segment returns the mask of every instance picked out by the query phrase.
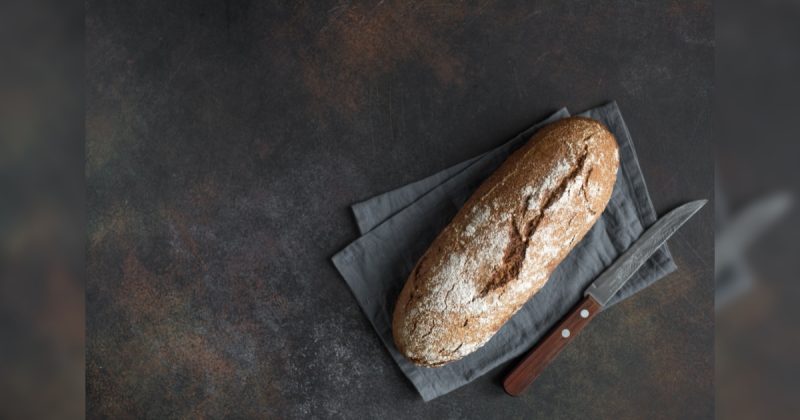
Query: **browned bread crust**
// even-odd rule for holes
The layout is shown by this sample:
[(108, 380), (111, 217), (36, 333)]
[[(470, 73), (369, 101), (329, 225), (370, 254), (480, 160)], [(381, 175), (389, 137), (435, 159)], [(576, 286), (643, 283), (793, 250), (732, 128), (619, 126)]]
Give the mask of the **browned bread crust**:
[(393, 337), (398, 350), (416, 365), (435, 367), (459, 359), (483, 346), (545, 283), (555, 268), (582, 238), (601, 215), (611, 196), (618, 168), (618, 149), (615, 137), (600, 123), (589, 118), (573, 117), (547, 125), (506, 160), (476, 191), (418, 261), (399, 296), (393, 314)]

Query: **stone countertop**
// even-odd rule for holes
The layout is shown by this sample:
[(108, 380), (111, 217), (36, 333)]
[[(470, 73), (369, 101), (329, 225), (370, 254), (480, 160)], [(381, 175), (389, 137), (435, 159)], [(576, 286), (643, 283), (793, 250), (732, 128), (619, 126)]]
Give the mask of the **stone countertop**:
[(86, 3), (87, 348), (87, 417), (334, 418), (713, 418), (713, 211), (703, 211), (669, 242), (680, 271), (598, 317), (520, 399), (506, 396), (499, 385), (507, 365), (450, 394), (425, 404), (391, 359), (328, 258), (358, 235), (348, 205), (420, 178), (494, 147), (562, 105), (577, 111), (616, 99), (631, 131), (656, 210), (661, 213), (688, 199), (713, 197), (711, 114), (714, 62), (713, 12), (710, 2), (559, 2), (550, 5), (507, 2), (413, 4), (409, 2), (288, 2), (282, 5), (251, 1), (141, 1), (115, 5), (92, 0)]

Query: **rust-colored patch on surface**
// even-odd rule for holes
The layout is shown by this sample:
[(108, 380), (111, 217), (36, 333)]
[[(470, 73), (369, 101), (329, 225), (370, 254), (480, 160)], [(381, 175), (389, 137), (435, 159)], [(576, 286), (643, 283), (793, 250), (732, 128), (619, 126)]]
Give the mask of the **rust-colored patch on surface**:
[(160, 284), (172, 284), (168, 279), (160, 278), (149, 271), (145, 267), (131, 251), (124, 259), (121, 286), (117, 294), (117, 301), (141, 338), (134, 339), (141, 347), (136, 354), (129, 354), (122, 358), (129, 360), (139, 360), (141, 364), (140, 368), (147, 370), (149, 374), (165, 373), (163, 369), (171, 369), (176, 366), (186, 368), (200, 376), (209, 376), (216, 381), (221, 381), (233, 374), (234, 368), (229, 360), (194, 327), (197, 322), (189, 304), (191, 297), (190, 291), (177, 289), (173, 287), (161, 288)]
[[(300, 70), (303, 83), (308, 93), (317, 101), (331, 108), (349, 113), (356, 112), (368, 103), (371, 90), (380, 77), (389, 74), (405, 63), (427, 67), (443, 87), (459, 86), (464, 83), (464, 65), (461, 55), (451, 42), (463, 27), (470, 13), (466, 7), (448, 6), (410, 2), (382, 2), (376, 5), (358, 4), (345, 4), (332, 9), (322, 27), (313, 29), (317, 33), (313, 48), (296, 51), (302, 68)], [(302, 8), (294, 20), (276, 32), (277, 38), (287, 42), (302, 36), (299, 26), (308, 18)]]
[(710, 3), (704, 2), (687, 2), (674, 0), (670, 2), (666, 11), (668, 16), (673, 17), (690, 16), (700, 14), (706, 14), (706, 13), (710, 7)]
[(122, 267), (123, 276), (118, 294), (118, 302), (123, 307), (134, 322), (148, 323), (147, 328), (154, 323), (164, 322), (169, 317), (170, 312), (178, 308), (180, 304), (178, 297), (168, 291), (158, 290), (156, 286), (159, 279), (148, 271), (131, 250), (124, 259)]
[[(286, 297), (265, 286), (263, 252), (276, 246), (271, 235), (257, 231), (249, 233), (246, 238), (222, 244), (216, 241), (218, 210), (228, 202), (225, 190), (213, 176), (192, 182), (182, 193), (173, 195), (169, 201), (142, 206), (139, 202), (119, 203), (90, 223), (89, 253), (116, 258), (115, 270), (110, 266), (91, 265), (91, 269), (109, 278), (100, 288), (114, 302), (109, 308), (114, 323), (93, 338), (91, 354), (96, 355), (86, 369), (92, 378), (91, 395), (122, 395), (112, 399), (102, 398), (104, 402), (98, 411), (111, 416), (125, 416), (142, 409), (140, 402), (121, 396), (127, 394), (147, 395), (157, 389), (161, 391), (157, 397), (181, 409), (183, 414), (193, 418), (204, 413), (224, 413), (226, 401), (245, 392), (266, 405), (274, 405), (279, 393), (273, 386), (274, 377), (285, 362), (264, 356), (260, 349), (265, 339), (263, 327), (253, 315), (255, 311), (267, 307), (272, 317), (284, 318), (290, 309)], [(207, 260), (209, 253), (222, 252), (226, 255), (221, 263)], [(254, 368), (265, 376), (254, 377)], [(218, 302), (209, 308), (208, 301)]]

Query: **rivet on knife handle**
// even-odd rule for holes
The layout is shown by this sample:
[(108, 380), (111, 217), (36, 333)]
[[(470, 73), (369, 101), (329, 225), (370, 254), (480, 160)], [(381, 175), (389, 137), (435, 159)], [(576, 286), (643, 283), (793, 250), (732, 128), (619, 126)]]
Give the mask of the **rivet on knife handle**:
[(575, 338), (578, 334), (601, 309), (601, 305), (590, 296), (586, 296), (551, 330), (547, 334), (523, 359), (506, 378), (503, 383), (504, 391), (513, 396), (518, 396), (529, 386), (568, 343)]

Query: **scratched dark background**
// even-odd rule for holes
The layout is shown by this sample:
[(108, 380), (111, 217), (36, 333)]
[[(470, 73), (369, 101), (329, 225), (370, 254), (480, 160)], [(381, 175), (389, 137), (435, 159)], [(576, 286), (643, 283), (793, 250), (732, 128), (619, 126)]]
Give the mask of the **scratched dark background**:
[(684, 200), (714, 196), (710, 113), (715, 58), (712, 4), (704, 1), (436, 2), (359, 2), (160, 1), (113, 2), (88, 0), (86, 5), (87, 357), (87, 415), (92, 418), (236, 418), (259, 417), (282, 418), (713, 418), (713, 212), (705, 209), (669, 242), (680, 271), (599, 317), (520, 399), (505, 396), (498, 384), (508, 365), (444, 397), (424, 404), (387, 353), (328, 258), (358, 234), (347, 205), (430, 174), (493, 147), (562, 105), (576, 111), (617, 99), (629, 125), (657, 212), (662, 213)]

